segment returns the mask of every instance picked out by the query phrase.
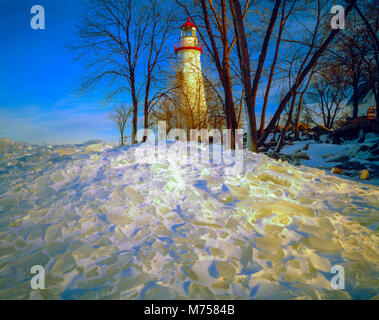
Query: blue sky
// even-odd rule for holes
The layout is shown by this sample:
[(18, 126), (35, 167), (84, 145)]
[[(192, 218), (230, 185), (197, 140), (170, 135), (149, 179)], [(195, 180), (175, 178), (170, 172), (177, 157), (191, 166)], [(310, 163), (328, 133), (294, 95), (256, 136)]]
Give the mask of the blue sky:
[[(97, 87), (92, 93), (80, 97), (77, 92), (83, 72), (82, 62), (74, 60), (72, 55), (67, 52), (65, 46), (76, 38), (75, 29), (79, 22), (79, 15), (82, 5), (80, 0), (1, 0), (0, 21), (1, 54), (0, 65), (0, 138), (8, 138), (18, 141), (33, 143), (59, 144), (64, 143), (79, 143), (92, 139), (101, 139), (107, 142), (117, 143), (119, 134), (108, 116), (112, 107), (103, 100), (105, 89), (101, 86)], [(33, 30), (29, 24), (33, 16), (30, 12), (32, 6), (38, 4), (45, 8), (45, 30)], [(129, 103), (131, 98), (127, 94), (118, 100)], [(270, 102), (269, 111), (273, 108)]]
[[(0, 14), (0, 37), (1, 41), (0, 78), (0, 136), (20, 141), (32, 143), (45, 143), (52, 144), (69, 142), (74, 143), (81, 142), (91, 139), (102, 139), (109, 142), (117, 142), (118, 134), (111, 121), (107, 119), (111, 106), (105, 104), (102, 99), (102, 92), (98, 88), (93, 94), (79, 96), (77, 92), (82, 72), (82, 62), (74, 61), (72, 57), (65, 49), (65, 44), (75, 39), (75, 27), (78, 23), (78, 12), (81, 6), (79, 0), (38, 0), (2, 0)], [(30, 26), (30, 21), (33, 15), (29, 11), (34, 4), (41, 4), (45, 10), (46, 21), (45, 30), (33, 30)]]

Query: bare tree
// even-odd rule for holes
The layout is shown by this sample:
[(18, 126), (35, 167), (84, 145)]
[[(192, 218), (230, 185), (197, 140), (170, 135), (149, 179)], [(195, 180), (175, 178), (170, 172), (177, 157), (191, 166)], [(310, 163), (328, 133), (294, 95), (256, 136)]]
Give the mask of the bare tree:
[(267, 82), (261, 114), (260, 127), (258, 131), (258, 135), (261, 136), (263, 133), (265, 125), (266, 112), (270, 94), (271, 89), (277, 67), (279, 52), (282, 42), (282, 37), (285, 30), (285, 26), (291, 17), (292, 15), (296, 14), (300, 15), (303, 11), (307, 10), (307, 5), (313, 0), (296, 1), (298, 0), (287, 1), (289, 0), (283, 0), (281, 7), (281, 16), (279, 24), (279, 28), (276, 40), (275, 50), (273, 59), (271, 63), (270, 70)]
[(377, 105), (379, 102), (379, 73), (378, 38), (376, 34), (379, 30), (379, 7), (377, 1), (365, 0), (357, 1), (347, 0), (345, 1), (353, 6), (353, 12), (350, 14), (349, 23), (351, 27), (347, 28), (340, 40), (333, 46), (327, 49), (328, 57), (332, 64), (337, 62), (345, 68), (346, 77), (349, 81), (352, 91), (352, 113), (350, 117), (355, 118), (358, 116), (360, 85), (364, 80), (373, 92)]
[(266, 32), (258, 62), (257, 68), (254, 77), (253, 84), (251, 84), (250, 67), (250, 61), (245, 30), (243, 22), (243, 15), (239, 1), (235, 0), (230, 0), (229, 2), (233, 18), (237, 40), (237, 50), (240, 63), (242, 80), (245, 92), (246, 107), (249, 121), (248, 128), (248, 149), (258, 153), (256, 124), (255, 113), (255, 104), (258, 87), (262, 71), (268, 48), (270, 38), (276, 21), (281, 0), (276, 0)]
[[(270, 133), (274, 128), (276, 124), (287, 104), (291, 99), (294, 93), (298, 91), (299, 86), (301, 86), (303, 82), (309, 74), (317, 64), (320, 58), (325, 52), (325, 51), (333, 41), (337, 34), (340, 32), (338, 28), (330, 31), (326, 38), (322, 37), (322, 43), (319, 45), (313, 46), (315, 50), (310, 52), (314, 54), (310, 54), (306, 62), (299, 72), (295, 82), (287, 93), (281, 101), (269, 123), (263, 133), (258, 142), (258, 145), (262, 145), (265, 141)], [(346, 18), (353, 8), (354, 0), (352, 0), (346, 8), (345, 13)]]
[[(136, 0), (90, 0), (86, 5), (86, 9), (82, 15), (78, 33), (79, 41), (71, 47), (77, 53), (77, 58), (81, 58), (86, 62), (87, 72), (82, 82), (81, 91), (86, 92), (93, 89), (103, 82), (109, 83), (110, 91), (106, 98), (110, 99), (119, 94), (128, 92), (131, 97), (133, 109), (132, 132), (132, 143), (136, 143), (137, 124), (139, 104), (144, 91), (145, 93), (144, 105), (145, 125), (148, 126), (148, 110), (151, 102), (150, 91), (155, 79), (155, 71), (160, 61), (164, 43), (167, 38), (167, 23), (168, 15), (163, 19), (159, 16), (158, 0), (152, 0), (142, 5)], [(141, 73), (138, 68), (141, 64), (146, 65), (146, 73)], [(147, 49), (148, 62), (143, 64), (145, 55)]]
[(315, 65), (311, 71), (305, 86), (305, 88), (301, 91), (299, 100), (298, 105), (296, 117), (294, 127), (295, 132), (294, 136), (294, 140), (298, 140), (300, 127), (299, 124), (302, 108), (303, 106), (304, 96), (306, 93), (308, 89), (314, 74), (316, 70), (316, 66), (318, 65)]
[[(283, 129), (279, 140), (275, 150), (277, 152), (279, 152), (284, 144), (285, 137), (292, 121), (292, 117), (294, 110), (295, 105), (298, 92), (302, 83), (300, 79), (301, 74), (313, 50), (316, 45), (316, 41), (319, 35), (320, 26), (321, 22), (321, 1), (317, 0), (317, 8), (316, 10), (317, 14), (317, 18), (314, 29), (315, 30), (309, 31), (311, 40), (307, 51), (298, 68), (297, 75), (294, 82), (294, 86), (292, 86), (291, 81), (291, 70), (293, 66), (298, 58), (296, 53), (293, 54), (290, 63), (289, 80), (289, 84), (291, 95), (291, 102), (287, 120), (284, 129)], [(307, 88), (313, 73), (312, 71), (315, 69), (316, 63), (312, 68), (306, 87)], [(325, 37), (325, 36), (321, 40), (321, 45)]]
[(314, 115), (313, 119), (321, 119), (324, 126), (329, 129), (332, 129), (336, 120), (337, 120), (343, 109), (345, 101), (349, 94), (348, 85), (348, 80), (345, 76), (344, 69), (337, 65), (338, 66), (327, 66), (317, 73), (311, 85), (311, 88), (307, 95), (310, 101), (314, 103), (311, 113)]
[(129, 108), (128, 111), (124, 104), (122, 104), (118, 106), (115, 106), (113, 111), (112, 111), (110, 115), (110, 119), (113, 121), (120, 133), (120, 145), (124, 145), (126, 138), (124, 134), (126, 125), (129, 118), (133, 109), (134, 108)]
[(285, 24), (288, 18), (288, 14), (286, 17), (285, 14), (285, 8), (287, 1), (283, 0), (282, 5), (281, 17), (279, 25), (279, 30), (276, 43), (274, 56), (273, 60), (271, 64), (269, 76), (264, 97), (264, 100), (261, 113), (260, 127), (258, 132), (259, 136), (263, 134), (263, 132), (265, 124), (265, 118), (267, 107), (269, 96), (274, 75), (276, 65), (278, 57), (280, 45)]
[[(360, 42), (360, 47), (363, 48), (364, 53), (360, 52), (363, 57), (363, 77), (365, 77), (368, 84), (374, 95), (377, 107), (379, 103), (379, 41), (377, 36), (379, 28), (379, 6), (377, 1), (365, 2), (363, 11), (361, 10), (359, 5), (354, 2), (353, 5), (355, 10), (364, 23), (365, 29), (359, 28), (354, 28), (353, 33), (363, 36), (363, 41)], [(376, 115), (376, 120), (379, 121), (379, 113), (377, 110)], [(356, 102), (354, 99), (354, 107)]]
[[(144, 109), (144, 128), (149, 129), (149, 115), (155, 102), (159, 97), (163, 90), (162, 88), (158, 88), (164, 71), (159, 68), (160, 64), (167, 59), (167, 55), (165, 53), (165, 45), (169, 35), (171, 19), (172, 19), (172, 9), (163, 9), (158, 0), (150, 0), (149, 4), (146, 8), (146, 10), (150, 10), (150, 15), (146, 47), (147, 45), (147, 58), (145, 64), (145, 80)], [(147, 135), (147, 130), (144, 135), (143, 141), (146, 141)], [(154, 85), (155, 92), (152, 96), (152, 87)]]
[(340, 56), (340, 62), (345, 65), (346, 74), (350, 77), (350, 81), (353, 89), (353, 107), (352, 118), (358, 118), (359, 96), (359, 83), (361, 82), (363, 75), (363, 71), (364, 55), (361, 51), (365, 49), (358, 43), (357, 34), (356, 35), (352, 35), (345, 38), (341, 45), (340, 52), (344, 55)]

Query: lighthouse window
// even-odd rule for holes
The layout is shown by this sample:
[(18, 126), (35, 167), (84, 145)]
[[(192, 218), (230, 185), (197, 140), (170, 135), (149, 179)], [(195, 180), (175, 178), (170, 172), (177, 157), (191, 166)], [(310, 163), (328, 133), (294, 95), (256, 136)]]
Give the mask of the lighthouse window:
[(183, 37), (188, 36), (196, 37), (196, 32), (195, 28), (190, 28), (192, 29), (182, 29), (181, 33)]

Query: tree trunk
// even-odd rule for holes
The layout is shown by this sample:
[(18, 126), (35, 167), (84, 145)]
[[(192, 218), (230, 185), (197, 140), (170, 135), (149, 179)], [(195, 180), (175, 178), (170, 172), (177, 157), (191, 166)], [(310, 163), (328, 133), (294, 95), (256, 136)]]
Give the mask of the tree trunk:
[(242, 13), (240, 3), (238, 0), (230, 0), (229, 2), (232, 14), (237, 40), (238, 55), (240, 62), (242, 80), (245, 91), (246, 108), (247, 110), (249, 123), (248, 124), (248, 149), (254, 152), (258, 152), (255, 108), (256, 96), (264, 62), (266, 57), (269, 41), (274, 27), (281, 1), (282, 0), (276, 0), (275, 4), (265, 36), (260, 55), (257, 68), (253, 82), (251, 87), (250, 68), (250, 62), (245, 31), (244, 29)]
[(225, 101), (226, 117), (226, 124), (228, 129), (231, 129), (231, 148), (235, 150), (235, 129), (237, 129), (237, 125), (236, 120), (234, 105), (232, 93), (231, 78), (230, 72), (230, 68), (229, 66), (225, 66), (226, 72), (224, 71), (225, 78), (224, 79), (225, 83), (224, 90)]
[(144, 128), (145, 130), (142, 142), (146, 142), (146, 140), (148, 136), (148, 134), (147, 130), (149, 126), (149, 104), (150, 82), (151, 83), (150, 79), (147, 80), (145, 96), (144, 109)]
[(137, 129), (138, 111), (138, 102), (136, 94), (136, 90), (134, 82), (134, 79), (135, 78), (131, 79), (131, 91), (132, 95), (133, 111), (132, 130), (132, 144), (136, 144), (137, 142), (136, 137), (137, 133)]
[(306, 92), (308, 88), (314, 73), (315, 69), (316, 66), (314, 66), (310, 75), (307, 82), (306, 86), (302, 92), (300, 97), (298, 107), (295, 124), (295, 130), (294, 139), (295, 141), (298, 140), (299, 134), (299, 124), (300, 116), (302, 108), (303, 101), (304, 95)]
[(359, 100), (359, 94), (358, 89), (359, 79), (357, 75), (354, 75), (353, 78), (352, 87), (353, 85), (353, 110), (352, 115), (353, 119), (357, 118), (358, 116)]
[(147, 131), (149, 126), (148, 115), (148, 106), (145, 105), (144, 108), (144, 128), (145, 130), (143, 138), (143, 142), (147, 142), (146, 141), (148, 137), (148, 131)]
[(289, 128), (289, 126), (292, 120), (292, 117), (296, 99), (296, 95), (298, 95), (295, 93), (292, 98), (292, 100), (289, 113), (288, 116), (288, 120), (287, 118), (286, 124), (280, 137), (276, 147), (275, 150), (275, 152), (280, 152), (284, 144), (285, 138), (286, 135)]
[(273, 78), (277, 60), (281, 41), (281, 39), (284, 27), (284, 8), (285, 2), (284, 0), (282, 16), (279, 29), (278, 38), (276, 44), (275, 52), (273, 60), (271, 67), (268, 81), (264, 98), (264, 102), (262, 108), (260, 126), (260, 128), (258, 132), (258, 133), (260, 137), (263, 133), (265, 125), (265, 117), (268, 101), (270, 91)]
[(294, 139), (295, 141), (298, 140), (299, 136), (299, 124), (300, 116), (302, 108), (303, 98), (306, 91), (305, 90), (301, 93), (299, 101), (298, 108), (296, 116), (295, 125), (295, 130)]
[[(231, 148), (234, 149), (235, 147), (235, 129), (237, 129), (235, 112), (233, 99), (231, 78), (230, 71), (229, 58), (228, 49), (224, 42), (224, 55), (222, 63), (221, 62), (216, 43), (214, 35), (211, 27), (210, 22), (207, 5), (205, 0), (201, 0), (201, 4), (205, 25), (211, 45), (211, 50), (209, 50), (215, 63), (224, 91), (225, 105), (225, 115), (227, 128), (231, 130)], [(226, 36), (224, 34), (223, 38)]]
[(235, 31), (236, 32), (238, 56), (240, 64), (242, 82), (244, 87), (246, 107), (248, 115), (248, 129), (247, 146), (249, 150), (254, 152), (258, 152), (257, 143), (256, 123), (252, 89), (251, 85), (250, 70), (250, 63), (247, 44), (246, 36), (243, 24), (243, 19), (240, 5), (239, 1), (232, 0), (229, 2), (232, 13)]

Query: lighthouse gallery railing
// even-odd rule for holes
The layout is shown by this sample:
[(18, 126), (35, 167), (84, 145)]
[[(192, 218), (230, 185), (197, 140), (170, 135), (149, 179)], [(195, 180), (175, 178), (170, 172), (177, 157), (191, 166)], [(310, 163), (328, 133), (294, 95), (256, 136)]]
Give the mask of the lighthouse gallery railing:
[(197, 45), (191, 45), (193, 46), (186, 45), (184, 46), (179, 43), (181, 42), (177, 42), (174, 46), (175, 52), (176, 53), (181, 50), (191, 49), (193, 50), (197, 50), (201, 52), (202, 54), (203, 50), (203, 44), (199, 42), (198, 41)]

